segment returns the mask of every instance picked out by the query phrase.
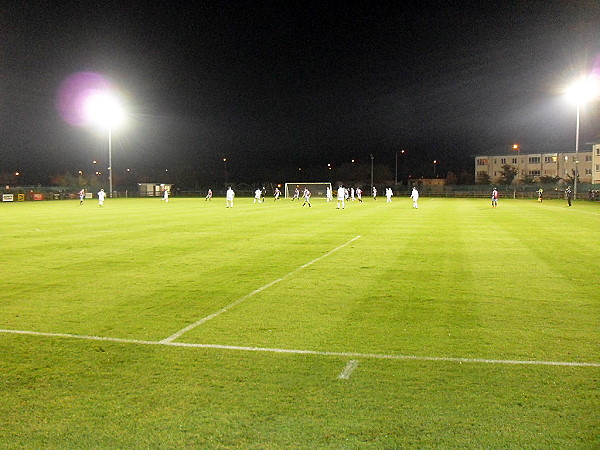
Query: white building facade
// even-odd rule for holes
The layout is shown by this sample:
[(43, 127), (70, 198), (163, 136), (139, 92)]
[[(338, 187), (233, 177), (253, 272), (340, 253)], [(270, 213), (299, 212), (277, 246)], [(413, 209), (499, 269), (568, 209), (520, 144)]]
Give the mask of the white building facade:
[(550, 177), (566, 179), (572, 178), (578, 165), (580, 183), (600, 184), (600, 142), (592, 144), (592, 150), (578, 152), (579, 163), (576, 163), (575, 152), (563, 152), (528, 154), (513, 154), (486, 156), (488, 155), (475, 156), (475, 180), (487, 174), (492, 182), (500, 182), (504, 165), (509, 165), (515, 168), (517, 173), (514, 182), (528, 178), (538, 181), (543, 177)]

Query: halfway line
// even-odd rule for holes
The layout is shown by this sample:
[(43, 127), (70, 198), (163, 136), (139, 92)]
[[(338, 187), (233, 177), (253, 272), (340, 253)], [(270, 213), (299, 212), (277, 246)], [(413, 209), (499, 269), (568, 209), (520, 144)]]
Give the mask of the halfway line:
[(303, 265), (283, 276), (255, 290), (233, 302), (212, 314), (198, 320), (182, 329), (170, 336), (160, 341), (162, 343), (168, 343), (173, 341), (185, 333), (231, 309), (249, 298), (286, 279), (301, 270), (329, 256), (335, 252), (345, 247), (360, 238), (360, 235), (337, 247), (325, 254)]

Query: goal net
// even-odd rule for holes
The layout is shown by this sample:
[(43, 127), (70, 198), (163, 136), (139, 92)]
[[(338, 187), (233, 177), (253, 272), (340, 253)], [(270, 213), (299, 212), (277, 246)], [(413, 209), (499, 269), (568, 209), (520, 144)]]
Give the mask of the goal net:
[(326, 198), (326, 192), (328, 187), (331, 188), (331, 182), (316, 182), (308, 183), (299, 182), (295, 183), (285, 183), (285, 198), (293, 198), (296, 187), (301, 198), (304, 188), (308, 188), (311, 193), (311, 198)]

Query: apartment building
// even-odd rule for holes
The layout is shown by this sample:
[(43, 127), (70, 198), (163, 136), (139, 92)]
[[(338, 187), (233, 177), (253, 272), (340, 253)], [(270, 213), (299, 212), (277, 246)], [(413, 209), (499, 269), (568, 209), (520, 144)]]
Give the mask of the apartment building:
[(521, 180), (526, 177), (531, 177), (536, 181), (545, 176), (569, 179), (568, 175), (573, 176), (576, 166), (578, 166), (580, 183), (600, 184), (600, 142), (592, 144), (592, 150), (580, 151), (578, 155), (579, 163), (576, 163), (575, 152), (562, 152), (527, 154), (520, 154), (514, 153), (502, 155), (481, 155), (475, 157), (475, 178), (477, 179), (484, 174), (488, 174), (492, 182), (498, 182), (503, 172), (502, 166), (509, 165), (517, 169), (515, 180)]

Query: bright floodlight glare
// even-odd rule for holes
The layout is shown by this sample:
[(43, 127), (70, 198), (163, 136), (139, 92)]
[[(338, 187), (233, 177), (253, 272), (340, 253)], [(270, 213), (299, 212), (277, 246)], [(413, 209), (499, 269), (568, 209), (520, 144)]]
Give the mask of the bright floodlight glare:
[(118, 98), (113, 94), (105, 92), (96, 92), (87, 97), (84, 107), (86, 116), (90, 122), (92, 122), (111, 127), (120, 124), (124, 118), (124, 113)]
[(575, 102), (578, 104), (583, 104), (588, 101), (599, 95), (600, 90), (598, 77), (592, 76), (588, 76), (578, 80), (569, 87), (567, 91), (567, 95)]

